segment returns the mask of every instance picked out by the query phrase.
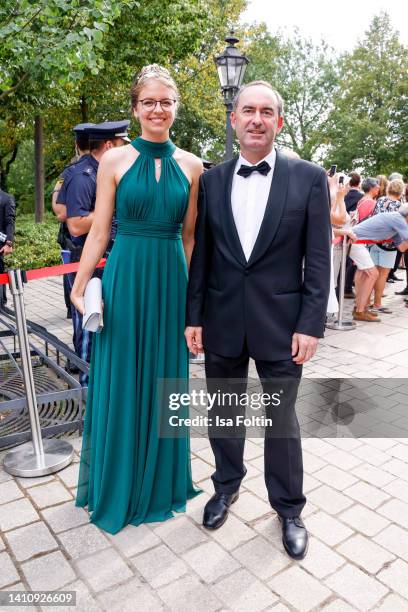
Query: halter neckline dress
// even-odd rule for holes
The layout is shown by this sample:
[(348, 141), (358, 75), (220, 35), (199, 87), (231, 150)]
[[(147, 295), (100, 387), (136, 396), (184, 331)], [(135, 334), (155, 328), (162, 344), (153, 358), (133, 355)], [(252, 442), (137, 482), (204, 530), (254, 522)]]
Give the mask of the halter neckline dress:
[[(138, 138), (131, 143), (140, 154), (120, 180), (116, 193), (117, 237), (103, 273), (104, 329), (94, 337), (83, 436), (76, 506), (88, 507), (91, 522), (113, 535), (128, 524), (163, 521), (186, 509), (186, 500), (200, 493), (192, 484), (188, 429), (183, 436), (159, 437), (159, 422), (158, 379), (188, 380), (188, 353), (184, 337), (187, 269), (181, 236), (182, 224), (188, 205), (190, 185), (187, 178), (173, 156), (176, 148), (172, 142), (157, 143)], [(155, 158), (161, 158), (161, 177), (156, 181)]]

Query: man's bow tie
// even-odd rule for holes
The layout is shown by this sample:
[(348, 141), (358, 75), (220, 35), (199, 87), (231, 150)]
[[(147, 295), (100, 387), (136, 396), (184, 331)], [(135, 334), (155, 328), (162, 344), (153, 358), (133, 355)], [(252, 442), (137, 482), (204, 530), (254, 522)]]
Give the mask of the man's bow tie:
[(271, 169), (270, 165), (264, 160), (260, 164), (254, 166), (250, 166), (242, 164), (238, 170), (237, 174), (246, 178), (251, 175), (252, 172), (258, 172), (265, 176), (266, 176)]

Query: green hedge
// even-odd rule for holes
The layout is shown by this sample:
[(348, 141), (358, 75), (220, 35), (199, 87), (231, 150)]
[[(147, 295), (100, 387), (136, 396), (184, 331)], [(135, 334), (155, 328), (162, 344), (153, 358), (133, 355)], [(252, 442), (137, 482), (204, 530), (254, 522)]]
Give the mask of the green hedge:
[(13, 248), (13, 253), (5, 257), (5, 264), (8, 269), (15, 268), (20, 268), (25, 270), (61, 264), (60, 247), (56, 241), (59, 225), (55, 217), (52, 213), (46, 213), (44, 219), (44, 223), (35, 223), (33, 214), (18, 214), (16, 218), (15, 237)]

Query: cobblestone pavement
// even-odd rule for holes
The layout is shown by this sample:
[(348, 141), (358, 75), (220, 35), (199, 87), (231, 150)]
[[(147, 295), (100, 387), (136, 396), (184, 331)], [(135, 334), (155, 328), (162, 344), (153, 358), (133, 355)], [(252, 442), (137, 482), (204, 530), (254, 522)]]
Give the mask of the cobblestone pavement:
[[(218, 531), (208, 532), (201, 525), (203, 506), (212, 493), (210, 476), (213, 469), (213, 457), (206, 438), (191, 438), (193, 477), (204, 492), (189, 503), (186, 513), (164, 523), (127, 527), (115, 536), (108, 535), (89, 523), (87, 511), (74, 506), (81, 438), (73, 439), (75, 458), (70, 466), (51, 476), (33, 479), (12, 478), (0, 467), (0, 590), (76, 590), (78, 611), (106, 610), (110, 612), (172, 610), (178, 611), (257, 610), (324, 610), (336, 612), (355, 610), (408, 611), (408, 438), (304, 438), (305, 491), (309, 500), (303, 514), (310, 536), (310, 550), (304, 562), (292, 562), (283, 549), (276, 515), (268, 505), (263, 476), (263, 440), (254, 438), (247, 441), (245, 452), (248, 473), (243, 482), (240, 498), (233, 506), (227, 523)], [(408, 311), (394, 292), (404, 284), (389, 285), (384, 303), (392, 308), (394, 315), (384, 315), (381, 323), (359, 324), (355, 331), (344, 332), (328, 331), (315, 357), (305, 369), (305, 377), (382, 377), (398, 379), (408, 376)], [(26, 289), (27, 316), (42, 324), (65, 341), (70, 342), (70, 322), (66, 320), (60, 279), (50, 279), (29, 284)], [(193, 365), (192, 376), (202, 377), (202, 366)], [(399, 392), (388, 383), (389, 396)]]

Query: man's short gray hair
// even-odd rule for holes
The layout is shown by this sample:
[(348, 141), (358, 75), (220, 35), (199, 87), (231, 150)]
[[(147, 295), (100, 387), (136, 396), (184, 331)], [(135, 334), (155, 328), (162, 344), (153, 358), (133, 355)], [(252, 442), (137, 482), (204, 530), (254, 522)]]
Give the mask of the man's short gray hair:
[(402, 174), (397, 172), (394, 172), (389, 175), (389, 181), (398, 180), (403, 180), (403, 176)]
[(398, 212), (404, 217), (408, 217), (408, 204), (402, 204), (398, 210)]
[(244, 85), (240, 87), (238, 91), (233, 100), (233, 111), (235, 112), (237, 108), (241, 94), (247, 89), (251, 87), (258, 86), (262, 86), (266, 87), (272, 91), (275, 96), (277, 101), (278, 111), (278, 116), (283, 116), (284, 112), (284, 105), (283, 100), (281, 96), (277, 90), (273, 88), (271, 84), (266, 81), (262, 80), (255, 80)]

